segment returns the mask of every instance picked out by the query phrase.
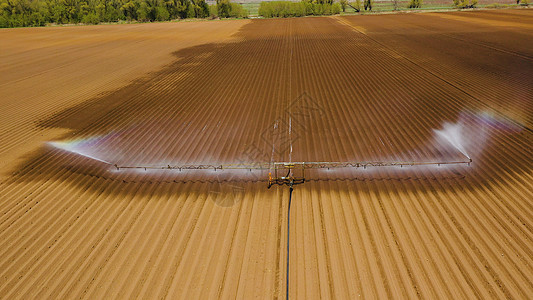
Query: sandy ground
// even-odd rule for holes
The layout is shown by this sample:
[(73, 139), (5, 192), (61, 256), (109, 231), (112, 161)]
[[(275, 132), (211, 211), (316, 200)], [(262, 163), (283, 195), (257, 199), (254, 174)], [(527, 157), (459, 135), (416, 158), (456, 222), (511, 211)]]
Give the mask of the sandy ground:
[[(306, 172), (307, 182), (294, 188), (291, 207), (289, 287), (290, 298), (504, 298), (527, 299), (533, 292), (533, 166), (532, 141), (533, 101), (533, 45), (530, 10), (495, 11), (237, 21), (0, 30), (2, 111), (0, 161), (5, 168), (0, 187), (0, 295), (4, 298), (283, 298), (287, 289), (287, 214), (289, 193), (286, 187), (267, 188), (265, 171), (117, 171), (106, 164), (143, 165), (293, 161), (445, 161), (466, 159), (462, 151), (474, 160), (472, 165), (325, 170)], [(440, 139), (434, 130), (449, 128), (459, 131), (461, 150)], [(63, 149), (46, 145), (48, 141), (62, 142)]]
[(116, 89), (133, 82), (175, 60), (173, 52), (200, 44), (225, 42), (231, 40), (233, 35), (246, 21), (218, 22), (214, 25), (203, 22), (116, 25), (84, 26), (9, 29), (0, 31), (0, 89), (2, 96), (0, 100), (1, 110), (0, 137), (0, 167), (3, 175), (12, 170), (8, 166), (12, 161), (20, 158), (21, 152), (26, 153), (39, 147), (43, 141), (52, 140), (60, 134), (68, 133), (63, 130), (34, 130), (36, 123), (67, 107), (82, 103), (96, 96)]

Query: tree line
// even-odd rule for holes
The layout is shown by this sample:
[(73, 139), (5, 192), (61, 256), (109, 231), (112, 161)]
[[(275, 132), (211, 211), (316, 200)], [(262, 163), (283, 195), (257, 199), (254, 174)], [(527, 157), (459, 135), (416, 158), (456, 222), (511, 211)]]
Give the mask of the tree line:
[(310, 15), (326, 15), (339, 14), (341, 10), (341, 5), (338, 3), (334, 3), (333, 0), (304, 0), (299, 2), (287, 1), (281, 1), (261, 2), (258, 13), (259, 15), (267, 18), (286, 17), (300, 17)]
[(233, 17), (238, 18), (247, 17), (248, 13), (242, 6), (229, 0), (217, 0), (217, 4), (209, 6), (204, 0), (112, 0), (108, 1), (102, 0), (0, 0), (0, 27), (44, 26), (49, 23), (62, 24), (75, 24), (79, 23), (96, 24), (103, 22), (132, 21), (148, 22), (190, 18), (200, 18), (215, 17), (226, 18)]
[[(55, 24), (93, 24), (123, 21), (137, 21), (142, 22), (161, 21), (190, 18), (245, 18), (249, 14), (240, 4), (234, 3), (229, 0), (217, 0), (216, 5), (208, 5), (205, 0), (61, 0), (0, 0), (0, 27), (10, 27), (43, 26), (50, 23)], [(260, 2), (259, 15), (265, 17), (297, 17), (311, 15), (326, 15), (337, 14), (349, 7), (357, 12), (373, 10), (374, 0), (356, 0), (352, 3), (347, 0), (320, 0), (303, 0), (299, 2), (284, 1)], [(478, 0), (452, 0), (455, 8), (473, 8), (477, 6)], [(408, 8), (422, 8), (422, 0), (409, 0)], [(517, 4), (527, 6), (530, 0), (516, 0)], [(398, 10), (400, 0), (393, 0), (393, 10)]]

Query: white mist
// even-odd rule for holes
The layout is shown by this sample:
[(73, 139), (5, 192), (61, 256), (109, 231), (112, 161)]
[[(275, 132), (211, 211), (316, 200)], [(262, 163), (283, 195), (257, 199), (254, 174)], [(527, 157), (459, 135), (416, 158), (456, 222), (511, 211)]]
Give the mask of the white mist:
[(455, 147), (457, 150), (470, 159), (470, 157), (467, 153), (466, 149), (464, 147), (464, 142), (463, 137), (461, 132), (463, 127), (459, 124), (453, 124), (447, 122), (443, 124), (443, 129), (439, 130), (433, 130), (439, 138)]

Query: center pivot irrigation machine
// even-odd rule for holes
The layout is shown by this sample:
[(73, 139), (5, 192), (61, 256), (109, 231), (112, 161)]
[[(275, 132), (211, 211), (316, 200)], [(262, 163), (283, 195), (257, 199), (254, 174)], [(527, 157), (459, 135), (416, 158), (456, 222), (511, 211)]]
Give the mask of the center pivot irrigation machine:
[[(324, 169), (349, 168), (386, 167), (398, 166), (400, 167), (409, 166), (432, 165), (445, 165), (464, 164), (471, 165), (472, 159), (468, 158), (468, 160), (460, 161), (421, 162), (278, 162), (268, 163), (246, 164), (228, 164), (212, 165), (202, 164), (198, 165), (162, 166), (120, 166), (114, 163), (114, 167), (118, 170), (124, 169), (165, 170), (215, 170), (268, 170), (268, 189), (274, 185), (286, 185), (292, 188), (295, 185), (305, 183), (305, 169)], [(302, 176), (296, 176), (294, 171), (299, 171)]]
[[(169, 170), (222, 170), (268, 170), (268, 189), (274, 185), (285, 185), (289, 187), (288, 209), (287, 216), (287, 238), (286, 271), (286, 299), (289, 299), (289, 286), (290, 228), (290, 214), (292, 198), (292, 193), (295, 185), (305, 183), (305, 171), (308, 169), (357, 168), (396, 166), (402, 167), (407, 166), (434, 165), (438, 166), (442, 165), (465, 164), (470, 165), (473, 159), (468, 158), (463, 161), (418, 162), (280, 162), (249, 164), (194, 165), (190, 165), (155, 167), (125, 166), (113, 165), (117, 170), (126, 169), (142, 169), (146, 170), (150, 169)], [(298, 171), (301, 176), (296, 176), (294, 171)]]
[(421, 161), (401, 162), (292, 162), (292, 140), (291, 142), (289, 156), (289, 162), (252, 163), (250, 164), (209, 164), (187, 165), (147, 166), (125, 166), (114, 164), (91, 155), (84, 154), (69, 148), (60, 143), (52, 143), (53, 146), (72, 152), (77, 153), (106, 164), (115, 167), (117, 171), (131, 169), (158, 170), (177, 170), (181, 171), (192, 170), (254, 170), (268, 171), (268, 189), (274, 185), (287, 186), (289, 190), (287, 221), (286, 283), (286, 299), (289, 299), (289, 273), (290, 249), (289, 245), (290, 239), (290, 214), (292, 198), (292, 193), (295, 185), (302, 184), (306, 182), (305, 171), (313, 169), (340, 169), (376, 167), (400, 167), (430, 165), (450, 165), (463, 164), (470, 165), (473, 160), (462, 151), (465, 156), (465, 160), (449, 161), (435, 161), (425, 162)]

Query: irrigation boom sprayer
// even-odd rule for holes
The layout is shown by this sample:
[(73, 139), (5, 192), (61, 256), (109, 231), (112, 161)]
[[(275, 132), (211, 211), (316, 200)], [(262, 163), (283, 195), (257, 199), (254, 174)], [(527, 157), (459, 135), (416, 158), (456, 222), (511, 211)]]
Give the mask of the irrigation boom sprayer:
[(293, 162), (292, 159), (293, 146), (292, 141), (292, 121), (289, 117), (288, 135), (289, 139), (288, 156), (289, 162), (277, 162), (273, 159), (275, 150), (273, 145), (271, 162), (243, 164), (197, 164), (179, 165), (153, 166), (132, 166), (115, 164), (92, 155), (78, 151), (68, 143), (52, 142), (51, 145), (58, 148), (85, 156), (86, 157), (115, 167), (117, 171), (130, 169), (159, 170), (177, 170), (181, 171), (194, 170), (250, 170), (259, 170), (268, 171), (268, 189), (275, 185), (286, 186), (289, 188), (287, 209), (286, 270), (286, 299), (289, 300), (289, 293), (290, 231), (290, 221), (292, 196), (295, 185), (306, 183), (305, 171), (313, 169), (340, 169), (376, 167), (399, 167), (433, 165), (439, 166), (444, 165), (471, 164), (472, 160), (461, 145), (459, 140), (447, 134), (443, 131), (438, 131), (439, 135), (446, 139), (466, 157), (462, 160), (446, 161), (408, 161), (386, 162), (381, 161), (355, 162)]
[[(280, 162), (268, 163), (246, 164), (225, 164), (215, 165), (209, 164), (189, 165), (145, 166), (120, 166), (114, 163), (114, 166), (117, 170), (126, 169), (163, 170), (215, 170), (269, 170), (268, 181), (268, 188), (274, 185), (286, 185), (290, 187), (294, 185), (300, 184), (305, 182), (305, 169), (325, 169), (348, 168), (386, 167), (399, 166), (399, 167), (410, 166), (433, 165), (444, 165), (465, 164), (470, 165), (473, 159), (463, 161), (418, 162)], [(294, 171), (297, 170), (301, 172), (301, 176), (295, 176)], [(283, 177), (279, 174), (285, 174)]]

